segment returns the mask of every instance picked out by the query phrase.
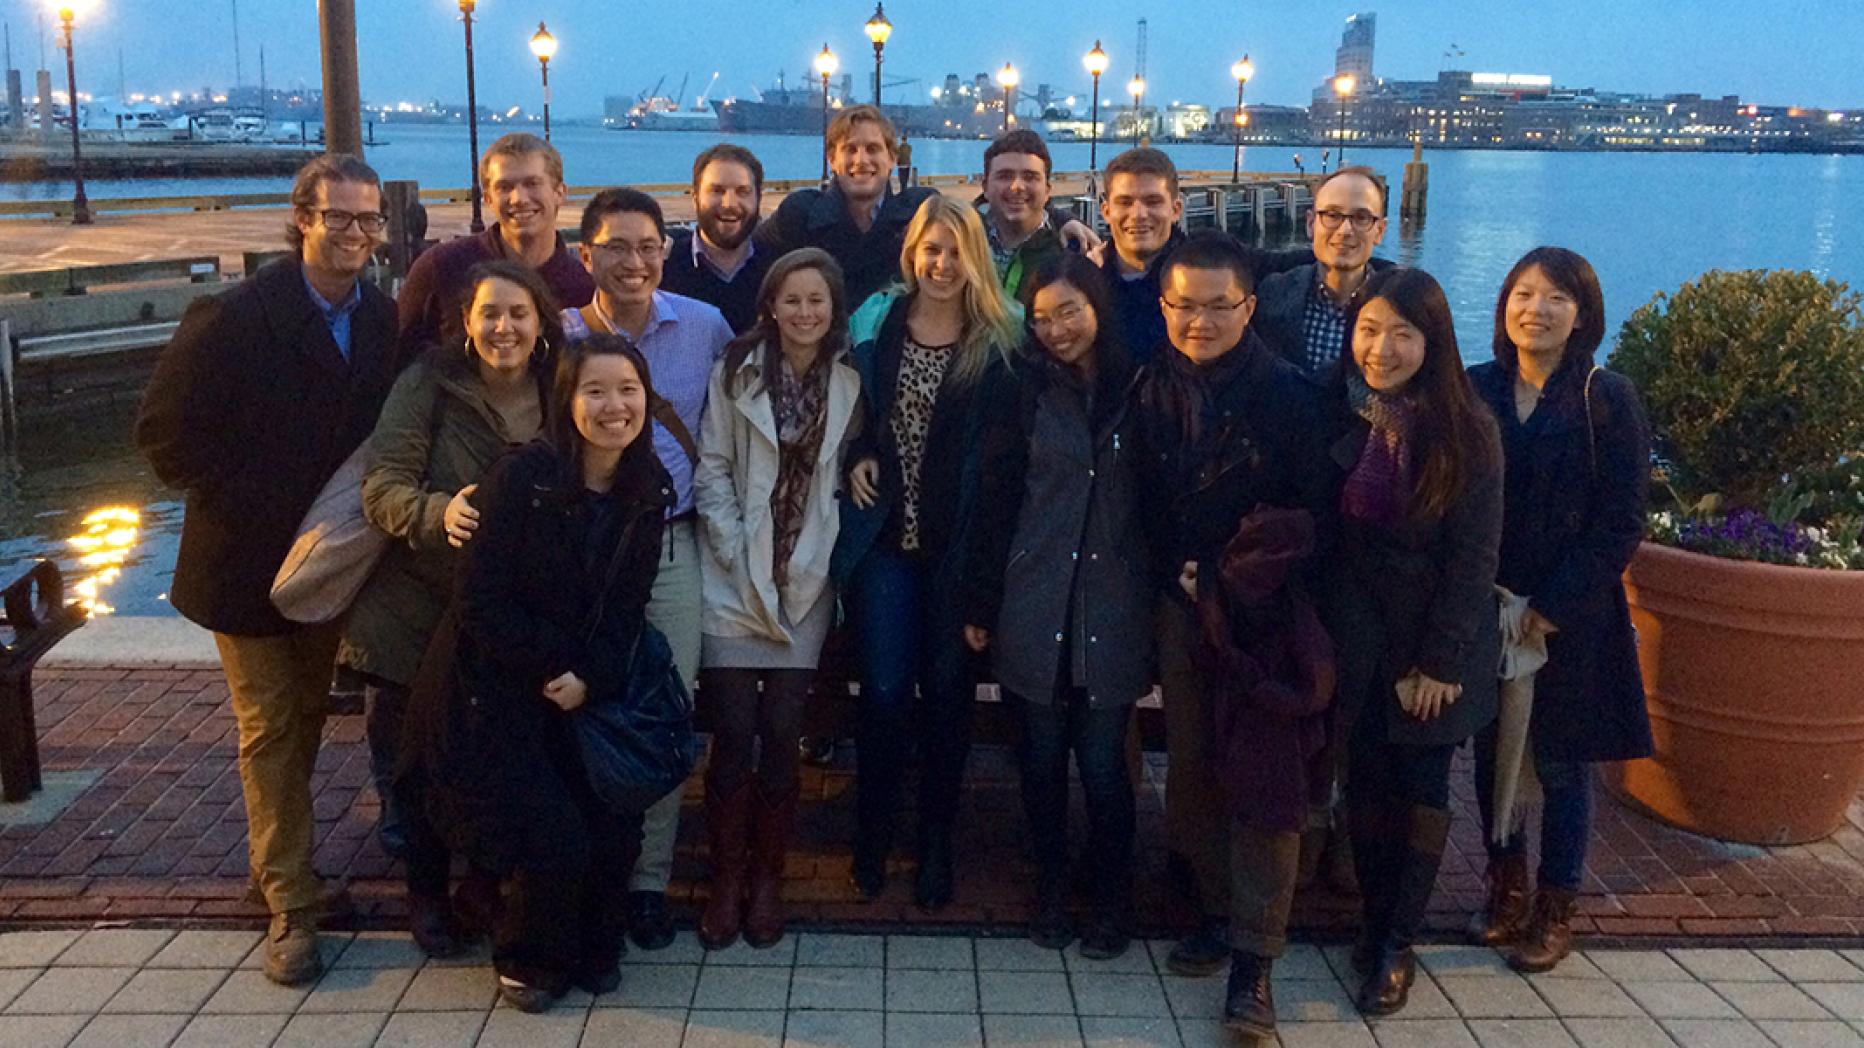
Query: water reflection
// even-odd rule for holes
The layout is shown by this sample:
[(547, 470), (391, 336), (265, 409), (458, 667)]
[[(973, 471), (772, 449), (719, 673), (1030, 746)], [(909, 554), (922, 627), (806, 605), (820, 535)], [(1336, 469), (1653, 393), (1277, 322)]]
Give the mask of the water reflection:
[(116, 609), (101, 598), (102, 592), (119, 578), (139, 536), (141, 515), (134, 507), (109, 506), (91, 512), (82, 519), (80, 532), (67, 539), (67, 544), (77, 555), (77, 562), (87, 574), (69, 588), (91, 617), (112, 614)]

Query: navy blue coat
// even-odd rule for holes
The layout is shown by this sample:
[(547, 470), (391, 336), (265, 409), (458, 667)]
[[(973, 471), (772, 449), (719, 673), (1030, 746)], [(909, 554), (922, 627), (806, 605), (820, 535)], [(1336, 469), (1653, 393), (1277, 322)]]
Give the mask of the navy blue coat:
[(1585, 386), (1590, 361), (1575, 359), (1547, 381), (1540, 404), (1524, 424), (1515, 418), (1513, 371), (1494, 361), (1470, 368), (1470, 380), (1499, 421), (1506, 461), (1503, 529), (1498, 581), (1559, 627), (1549, 638), (1549, 660), (1537, 676), (1531, 735), (1537, 759), (1563, 761), (1619, 761), (1648, 756), (1653, 748), (1632, 627), (1621, 577), (1644, 534), (1650, 455), (1648, 427), (1634, 385), (1620, 374), (1600, 368), (1592, 378), (1589, 414)]

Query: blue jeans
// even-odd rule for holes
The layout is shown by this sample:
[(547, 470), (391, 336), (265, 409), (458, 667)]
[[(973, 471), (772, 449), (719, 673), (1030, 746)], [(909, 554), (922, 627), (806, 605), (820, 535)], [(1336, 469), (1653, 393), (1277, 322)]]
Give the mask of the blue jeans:
[(864, 558), (848, 587), (860, 650), (861, 685), (857, 734), (857, 856), (880, 857), (890, 848), (909, 735), (918, 742), (921, 767), (919, 813), (921, 832), (948, 832), (956, 815), (965, 762), (968, 755), (976, 679), (974, 655), (964, 644), (950, 585), (939, 585), (933, 563), (878, 545)]
[[(1539, 884), (1577, 892), (1582, 884), (1591, 827), (1592, 805), (1592, 779), (1590, 762), (1535, 760), (1535, 769), (1544, 797), (1541, 818)], [(1497, 729), (1493, 724), (1476, 736), (1475, 745), (1477, 795), (1485, 840), (1490, 840), (1497, 815), (1492, 809)], [(1525, 834), (1518, 831), (1501, 845), (1488, 844), (1491, 857), (1522, 853), (1526, 845)]]
[(1018, 749), (1022, 794), (1032, 846), (1042, 878), (1054, 885), (1063, 880), (1068, 859), (1068, 762), (1072, 751), (1085, 795), (1089, 830), (1087, 855), (1095, 868), (1095, 892), (1105, 905), (1121, 905), (1128, 896), (1134, 842), (1135, 804), (1133, 786), (1128, 775), (1124, 744), (1132, 706), (1091, 708), (1078, 688), (1057, 689), (1053, 704), (1036, 704), (1017, 696), (1009, 697), (1022, 731)]

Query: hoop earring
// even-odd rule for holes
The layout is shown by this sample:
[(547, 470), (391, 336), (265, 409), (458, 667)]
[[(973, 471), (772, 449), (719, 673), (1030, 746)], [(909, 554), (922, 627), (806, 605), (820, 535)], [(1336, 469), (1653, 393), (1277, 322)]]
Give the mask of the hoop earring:
[(468, 336), (463, 339), (463, 347), (465, 354), (469, 357), (473, 356), (475, 352), (471, 337)]

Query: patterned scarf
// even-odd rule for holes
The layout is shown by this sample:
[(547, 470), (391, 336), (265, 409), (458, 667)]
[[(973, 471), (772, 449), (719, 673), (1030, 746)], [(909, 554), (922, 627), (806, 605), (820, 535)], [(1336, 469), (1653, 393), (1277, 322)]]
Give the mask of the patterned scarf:
[(1414, 475), (1410, 444), (1415, 425), (1416, 406), (1405, 396), (1385, 394), (1370, 388), (1357, 369), (1348, 369), (1347, 394), (1350, 407), (1372, 427), (1358, 460), (1344, 483), (1341, 500), (1342, 512), (1349, 517), (1381, 524), (1397, 523), (1408, 512), (1414, 480)]
[[(774, 576), (780, 592), (786, 585), (788, 564), (803, 525), (813, 471), (824, 438), (829, 367), (825, 353), (819, 356), (804, 376), (796, 376), (780, 353), (773, 352), (765, 372), (771, 375), (770, 396), (778, 432), (779, 454), (778, 472), (770, 503), (774, 528)], [(799, 615), (808, 609), (794, 609)]]

